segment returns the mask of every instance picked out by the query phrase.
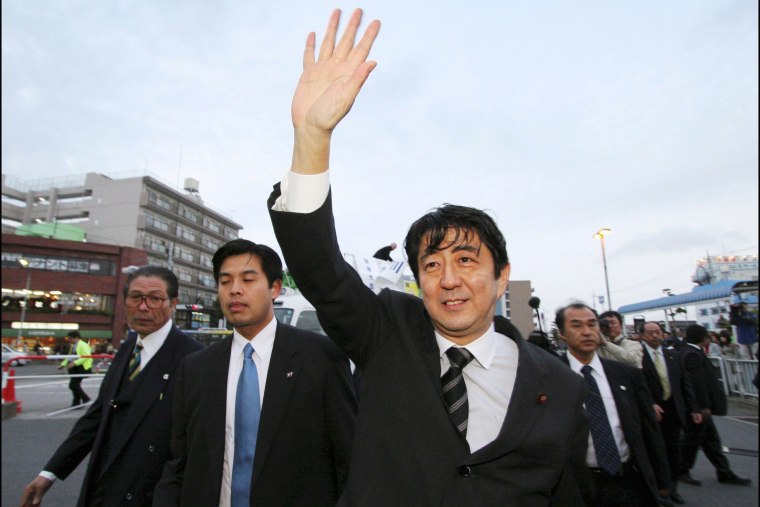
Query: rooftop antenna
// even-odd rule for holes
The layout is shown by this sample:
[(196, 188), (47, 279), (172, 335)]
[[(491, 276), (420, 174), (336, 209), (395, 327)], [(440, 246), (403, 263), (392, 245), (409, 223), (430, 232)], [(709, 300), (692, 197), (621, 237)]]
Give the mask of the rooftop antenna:
[(178, 167), (177, 182), (177, 188), (181, 187), (180, 186), (180, 176), (182, 161), (182, 153), (183, 149), (182, 144), (180, 148)]

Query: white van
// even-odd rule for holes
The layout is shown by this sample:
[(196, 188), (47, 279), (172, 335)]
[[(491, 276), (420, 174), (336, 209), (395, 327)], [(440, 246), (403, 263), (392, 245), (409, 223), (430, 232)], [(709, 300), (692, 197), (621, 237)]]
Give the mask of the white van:
[(278, 321), (299, 328), (319, 333), (324, 335), (326, 334), (321, 327), (318, 319), (316, 310), (302, 295), (293, 293), (279, 296), (274, 302), (274, 314)]

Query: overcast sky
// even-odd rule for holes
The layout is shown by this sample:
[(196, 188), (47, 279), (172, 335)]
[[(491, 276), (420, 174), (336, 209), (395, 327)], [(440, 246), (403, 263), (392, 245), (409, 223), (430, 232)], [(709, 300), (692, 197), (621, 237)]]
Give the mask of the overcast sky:
[[(431, 208), (446, 202), (490, 209), (506, 236), (514, 279), (530, 279), (547, 315), (572, 298), (585, 300), (606, 293), (600, 243), (591, 236), (603, 226), (613, 229), (606, 242), (612, 302), (615, 307), (661, 296), (663, 287), (679, 293), (691, 290), (694, 261), (707, 253), (744, 255), (758, 253), (758, 2), (749, 0), (416, 2), (383, 0), (364, 2), (365, 22), (376, 17), (384, 23), (370, 57), (379, 63), (350, 113), (334, 134), (331, 169), (338, 231), (343, 251), (366, 257), (392, 241), (402, 244), (409, 224)], [(264, 203), (273, 185), (289, 167), (292, 145), (290, 102), (300, 71), (303, 43), (310, 30), (321, 39), (332, 7), (342, 7), (346, 18), (355, 5), (321, 1), (194, 1), (2, 0), (2, 172), (29, 181), (95, 172), (116, 176), (145, 170), (175, 185), (190, 176), (199, 180), (202, 199), (243, 225), (242, 237), (276, 246)]]

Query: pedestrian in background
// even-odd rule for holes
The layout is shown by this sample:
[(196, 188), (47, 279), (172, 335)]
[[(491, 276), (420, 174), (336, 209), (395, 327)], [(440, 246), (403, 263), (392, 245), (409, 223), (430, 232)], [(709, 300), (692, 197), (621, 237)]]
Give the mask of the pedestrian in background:
[(692, 324), (687, 328), (686, 335), (687, 345), (680, 351), (696, 397), (698, 410), (702, 417), (702, 422), (688, 421), (683, 441), (681, 463), (678, 478), (680, 482), (700, 487), (701, 481), (691, 476), (690, 471), (695, 463), (698, 450), (701, 448), (708, 459), (716, 469), (718, 482), (737, 485), (750, 485), (750, 479), (739, 477), (731, 470), (730, 465), (723, 451), (721, 440), (713, 419), (714, 415), (725, 415), (727, 411), (727, 402), (725, 394), (715, 374), (715, 370), (710, 360), (704, 353), (704, 348), (709, 340), (707, 329), (697, 324)]
[(73, 394), (72, 407), (90, 402), (90, 397), (86, 394), (81, 386), (83, 379), (80, 375), (92, 373), (93, 360), (89, 357), (82, 357), (92, 355), (91, 349), (88, 343), (81, 339), (80, 333), (77, 330), (67, 333), (67, 339), (70, 343), (69, 355), (77, 355), (81, 357), (75, 359), (64, 359), (60, 364), (59, 369), (67, 368), (68, 372), (72, 376), (69, 383), (69, 388)]

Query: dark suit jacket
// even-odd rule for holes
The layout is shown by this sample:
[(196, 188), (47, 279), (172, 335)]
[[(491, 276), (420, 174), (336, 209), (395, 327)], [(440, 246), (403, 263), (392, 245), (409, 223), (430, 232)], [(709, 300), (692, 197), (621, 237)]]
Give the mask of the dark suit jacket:
[(364, 379), (354, 450), (347, 489), (341, 504), (356, 506), (421, 505), (493, 505), (546, 506), (552, 499), (559, 505), (581, 505), (580, 481), (584, 479), (588, 424), (582, 405), (586, 392), (581, 378), (562, 366), (558, 359), (526, 343), (507, 319), (495, 318), (496, 331), (517, 344), (519, 357), (516, 380), (505, 419), (496, 440), (473, 453), (450, 419), (442, 394), (440, 358), (432, 323), (420, 298), (387, 289), (376, 295), (363, 284), (357, 272), (343, 261), (335, 234), (330, 198), (319, 210), (308, 214), (270, 212), (277, 237), (289, 268), (304, 295), (316, 308), (325, 331), (344, 348), (363, 373)]
[(710, 409), (713, 415), (725, 415), (727, 411), (727, 403), (725, 393), (716, 375), (714, 367), (701, 348), (696, 348), (690, 345), (686, 345), (679, 351), (683, 358), (684, 365), (687, 373), (689, 375), (694, 392), (698, 409)]
[[(251, 505), (272, 506), (321, 506), (334, 505), (346, 483), (355, 423), (356, 405), (349, 365), (344, 354), (324, 336), (278, 323), (266, 381), (253, 468)], [(222, 482), (224, 453), (228, 371), (233, 336), (187, 358), (180, 368), (174, 411), (175, 422), (172, 440), (173, 459), (167, 463), (156, 491), (154, 506), (214, 506), (218, 504)]]
[[(689, 376), (686, 374), (681, 356), (675, 350), (661, 345), (660, 347), (664, 356), (671, 390), (671, 398), (675, 405), (678, 417), (682, 427), (686, 427), (690, 418), (690, 414), (697, 411), (694, 394)], [(657, 371), (648, 351), (645, 348), (642, 360), (642, 369), (650, 392), (655, 403), (661, 406), (665, 403), (663, 399), (663, 390)]]
[(137, 339), (134, 334), (122, 344), (104, 378), (97, 398), (86, 413), (77, 421), (70, 434), (44, 468), (64, 480), (88, 454), (92, 451), (78, 502), (79, 507), (86, 505), (93, 488), (99, 479), (107, 475), (109, 494), (105, 506), (125, 505), (151, 506), (153, 490), (160, 476), (164, 462), (168, 460), (172, 420), (172, 402), (175, 385), (175, 370), (186, 355), (201, 349), (203, 345), (190, 338), (174, 326), (163, 345), (141, 373), (141, 390), (129, 407), (119, 435), (112, 435), (111, 442), (116, 442), (115, 446), (107, 449), (107, 432), (116, 411), (125, 409), (112, 402), (116, 397)]
[[(652, 505), (657, 505), (658, 494), (656, 490), (670, 487), (669, 479), (670, 475), (663, 439), (653, 409), (653, 400), (640, 369), (617, 361), (600, 358), (611, 389), (621, 424), (622, 431), (631, 453), (631, 459), (647, 484)], [(568, 364), (567, 356), (563, 356), (563, 361)]]

